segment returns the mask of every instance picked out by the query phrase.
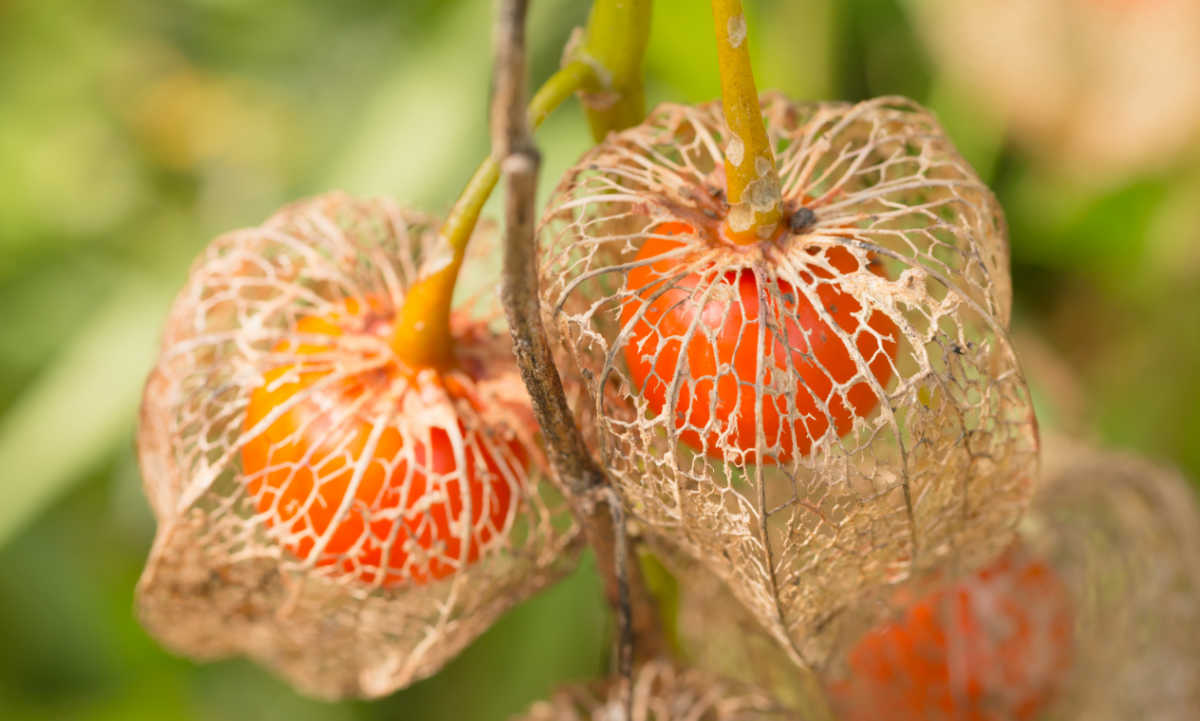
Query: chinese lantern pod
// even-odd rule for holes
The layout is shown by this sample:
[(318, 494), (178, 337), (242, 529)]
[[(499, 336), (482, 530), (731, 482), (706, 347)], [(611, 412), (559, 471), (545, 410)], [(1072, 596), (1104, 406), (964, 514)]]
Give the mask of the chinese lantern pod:
[(654, 556), (674, 578), (675, 618), (675, 637), (681, 656), (691, 666), (766, 691), (782, 705), (810, 721), (826, 721), (832, 718), (820, 678), (808, 661), (795, 655), (791, 646), (782, 644), (735, 599), (725, 584), (704, 565), (660, 543), (655, 544)]
[(797, 659), (738, 608), (727, 588), (699, 564), (669, 560), (679, 579), (678, 637), (685, 656), (695, 666), (764, 688), (789, 708), (807, 718), (849, 721), (884, 718), (894, 721), (1012, 721), (1037, 719), (1054, 704), (1071, 673), (1074, 653), (1072, 600), (1064, 583), (1045, 563), (1014, 546), (997, 559), (971, 574), (937, 572), (881, 590), (871, 598), (837, 610), (821, 623), (809, 648), (827, 649), (825, 656)]
[(1011, 300), (1006, 232), (1002, 211), (926, 110), (903, 98), (884, 98), (858, 104), (795, 104), (778, 95), (765, 95), (762, 108), (780, 170), (786, 227), (773, 239), (740, 247), (723, 241), (721, 226), (727, 214), (722, 153), (737, 154), (739, 143), (725, 137), (719, 104), (661, 106), (640, 126), (610, 136), (569, 170), (552, 198), (542, 222), (540, 266), (543, 307), (567, 374), (582, 377), (587, 397), (575, 408), (634, 516), (680, 551), (707, 564), (774, 635), (801, 656), (819, 656), (828, 649), (809, 647), (817, 622), (882, 584), (893, 583), (954, 558), (971, 566), (1003, 550), (1033, 490), (1038, 442), (1030, 399), (1007, 334)]
[(885, 716), (896, 721), (1035, 721), (1051, 706), (1073, 667), (1073, 603), (1065, 583), (1044, 560), (1033, 558), (1018, 544), (981, 570), (956, 580), (948, 580), (919, 598), (901, 588), (893, 597), (895, 611), (891, 618), (869, 630), (849, 648), (840, 673), (833, 673), (827, 691), (841, 721), (865, 721)]
[(329, 193), (285, 208), (261, 226), (221, 235), (199, 257), (168, 316), (161, 353), (146, 385), (137, 440), (146, 491), (158, 521), (157, 537), (136, 594), (140, 619), (153, 634), (177, 652), (203, 659), (242, 653), (263, 663), (309, 694), (330, 698), (383, 695), (434, 672), (514, 605), (568, 571), (575, 561), (576, 533), (568, 512), (549, 481), (526, 394), (511, 355), (507, 333), (489, 330), (483, 301), (452, 317), (455, 361), (445, 372), (404, 368), (389, 345), (393, 317), (413, 281), (448, 258), (431, 219), (380, 201)]
[[(787, 711), (760, 690), (720, 678), (698, 670), (680, 668), (667, 661), (658, 660), (647, 663), (635, 669), (632, 690), (632, 713), (629, 721), (785, 721), (804, 721), (792, 712)], [(549, 700), (536, 703), (525, 713), (512, 721), (609, 721), (623, 717), (621, 685), (616, 679), (587, 686), (568, 687), (560, 690)]]
[(678, 639), (685, 658), (697, 667), (766, 689), (781, 702), (808, 718), (847, 721), (878, 718), (958, 721), (1036, 718), (1059, 698), (1074, 665), (1074, 603), (1064, 582), (1049, 565), (1017, 544), (977, 570), (947, 567), (880, 589), (868, 597), (836, 609), (819, 624), (805, 648), (809, 655), (798, 659), (741, 609), (726, 586), (703, 566), (659, 546), (656, 551), (678, 580)]
[(1193, 0), (978, 0), (966, 3), (953, 0), (912, 0), (915, 22), (938, 65), (981, 109), (990, 111), (1010, 124), (1017, 137), (1041, 151), (1057, 167), (1100, 176), (1149, 170), (1177, 160), (1179, 153), (1200, 138), (1200, 4)]
[(1200, 511), (1189, 483), (1173, 471), (1127, 455), (1098, 450), (1055, 437), (1047, 442), (1044, 481), (1020, 529), (1017, 543), (997, 559), (978, 570), (948, 568), (894, 588), (872, 604), (853, 611), (867, 623), (843, 626), (842, 642), (823, 670), (829, 700), (843, 721), (881, 718), (956, 721), (1028, 721), (1052, 718), (1067, 721), (1114, 721), (1137, 718), (1171, 721), (1193, 719), (1200, 704)]
[(1022, 524), (1021, 534), (1027, 545), (1051, 563), (1071, 591), (1076, 611), (1076, 661), (1059, 710), (1061, 718), (1097, 721), (1143, 718), (1159, 721), (1191, 720), (1200, 706), (1200, 511), (1193, 485), (1178, 472), (1126, 454), (1097, 450), (1078, 443), (1055, 438), (1047, 444), (1045, 481), (1028, 520)]

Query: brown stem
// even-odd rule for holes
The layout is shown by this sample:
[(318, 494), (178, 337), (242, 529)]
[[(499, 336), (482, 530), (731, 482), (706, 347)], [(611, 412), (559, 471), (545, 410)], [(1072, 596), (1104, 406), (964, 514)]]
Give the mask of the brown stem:
[(657, 656), (666, 649), (653, 599), (647, 590), (628, 543), (621, 503), (605, 474), (591, 456), (570, 411), (541, 319), (535, 251), (535, 195), (540, 158), (532, 139), (524, 110), (526, 64), (524, 31), (528, 0), (501, 0), (495, 30), (495, 81), (491, 120), (493, 147), (506, 182), (503, 271), (501, 295), (513, 339), (514, 353), (541, 429), (551, 464), (564, 485), (573, 510), (597, 557), (597, 566), (604, 577), (606, 595), (617, 613), (620, 644), (617, 657), (623, 675), (630, 676), (634, 650), (639, 658)]

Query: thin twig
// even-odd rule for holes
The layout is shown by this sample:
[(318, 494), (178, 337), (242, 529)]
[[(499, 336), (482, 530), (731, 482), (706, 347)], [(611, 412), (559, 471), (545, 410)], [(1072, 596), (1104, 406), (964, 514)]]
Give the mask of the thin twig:
[(494, 41), (496, 71), (491, 123), (493, 153), (499, 160), (507, 180), (504, 274), (502, 297), (513, 336), (516, 355), (554, 467), (576, 495), (587, 495), (608, 484), (603, 472), (593, 461), (571, 415), (541, 321), (537, 287), (534, 245), (536, 180), (540, 158), (531, 136), (524, 110), (526, 63), (524, 49), (524, 17), (528, 1), (501, 0)]
[(530, 133), (525, 112), (526, 64), (524, 29), (528, 0), (500, 0), (494, 35), (495, 73), (491, 119), (493, 151), (505, 178), (505, 226), (501, 297), (513, 337), (514, 353), (541, 429), (551, 464), (564, 485), (574, 511), (596, 555), (598, 569), (604, 576), (606, 594), (618, 617), (618, 667), (629, 689), (635, 649), (640, 659), (658, 655), (666, 649), (653, 600), (646, 589), (626, 535), (626, 527), (621, 501), (604, 473), (591, 456), (570, 411), (541, 319), (535, 251), (535, 195), (540, 159)]
[(629, 546), (623, 507), (614, 489), (610, 487), (607, 502), (611, 515), (611, 522), (614, 534), (613, 574), (616, 580), (618, 597), (618, 611), (617, 668), (623, 685), (622, 692), (625, 703), (626, 719), (632, 721), (634, 657), (635, 641), (630, 594), (630, 562), (633, 558)]

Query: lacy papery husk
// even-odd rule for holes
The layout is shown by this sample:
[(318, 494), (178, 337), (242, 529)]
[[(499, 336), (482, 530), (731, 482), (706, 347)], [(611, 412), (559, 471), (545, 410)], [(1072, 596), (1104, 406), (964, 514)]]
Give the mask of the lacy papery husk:
[[(995, 198), (954, 149), (930, 113), (902, 97), (858, 103), (795, 104), (778, 95), (765, 95), (762, 107), (780, 170), (784, 205), (796, 228), (767, 243), (734, 249), (712, 239), (727, 209), (722, 190), (724, 133), (719, 104), (659, 106), (641, 126), (611, 136), (569, 170), (549, 203), (540, 232), (542, 306), (566, 375), (579, 375), (588, 397), (575, 408), (634, 517), (671, 546), (707, 565), (795, 658), (820, 659), (830, 650), (817, 630), (870, 591), (956, 559), (968, 567), (1003, 550), (1034, 489), (1038, 440), (1030, 398), (1008, 337), (1011, 296), (1005, 223)], [(762, 376), (740, 377), (712, 326), (736, 313), (749, 317), (767, 308), (737, 351), (736, 364), (774, 352), (775, 365)], [(721, 388), (763, 420), (763, 434), (736, 428), (729, 407), (686, 405), (684, 398), (712, 399)], [(671, 378), (635, 377), (631, 362), (659, 370), (670, 347), (676, 359)], [(729, 290), (731, 275), (756, 283), (758, 308)], [(659, 320), (680, 307), (694, 309), (690, 326), (669, 328)], [(671, 250), (651, 259), (637, 257), (649, 241)], [(649, 275), (653, 282), (631, 290), (629, 278)], [(634, 336), (659, 343), (627, 348)], [(663, 297), (673, 298), (671, 308), (653, 307)], [(713, 366), (691, 369), (706, 354)], [(649, 388), (667, 400), (647, 399)]]
[(832, 712), (825, 697), (821, 678), (816, 671), (818, 667), (811, 659), (799, 659), (790, 645), (782, 645), (733, 595), (723, 581), (702, 564), (660, 542), (654, 544), (653, 555), (673, 577), (674, 639), (683, 663), (765, 691), (793, 713), (811, 721), (833, 721)]
[[(780, 705), (760, 690), (697, 670), (678, 667), (668, 660), (654, 660), (634, 669), (631, 721), (806, 721)], [(529, 710), (511, 721), (610, 721), (623, 718), (621, 685), (616, 678), (587, 685), (567, 687), (556, 692), (551, 699), (535, 703)]]
[[(967, 641), (953, 639), (955, 624), (946, 622), (946, 649), (976, 648), (976, 664), (989, 644), (1005, 644), (1018, 627), (1013, 618), (1025, 616), (1026, 631), (1042, 630), (1024, 646), (1010, 647), (1007, 669), (993, 663), (973, 667), (975, 700), (1038, 697), (1038, 717), (1076, 721), (1120, 721), (1137, 718), (1182, 721), (1193, 718), (1200, 703), (1200, 509), (1191, 483), (1174, 470), (1128, 454), (1102, 450), (1054, 435), (1047, 441), (1043, 482), (1008, 554), (1052, 569), (1053, 576), (1035, 584), (1048, 593), (1031, 596), (1029, 590), (1004, 595), (1004, 577), (979, 580), (979, 567), (948, 566), (880, 590), (820, 628), (830, 652), (811, 669), (799, 667), (758, 623), (739, 610), (728, 589), (701, 565), (664, 550), (661, 556), (677, 575), (679, 592), (678, 634), (686, 659), (702, 668), (759, 686), (811, 716), (831, 702), (821, 697), (821, 683), (841, 684), (858, 679), (859, 714), (878, 712), (848, 657), (867, 635), (906, 621), (912, 602), (948, 589), (974, 589), (975, 619), (990, 619), (990, 639)], [(999, 711), (1019, 707), (995, 702), (975, 708), (985, 718), (1009, 719)], [(1068, 595), (1069, 634), (1053, 616), (1062, 614), (1063, 604), (1054, 597), (1064, 589)], [(1007, 686), (999, 677), (1020, 668), (1021, 688)], [(955, 688), (967, 698), (965, 676)], [(962, 718), (927, 713), (924, 718)], [(926, 664), (937, 665), (937, 656), (924, 659)], [(813, 672), (825, 681), (813, 684)]]
[[(928, 711), (920, 717), (932, 721), (964, 718), (969, 707), (977, 719), (1044, 718), (1084, 721), (1139, 719), (1178, 721), (1193, 718), (1200, 705), (1200, 510), (1190, 483), (1176, 471), (1127, 454), (1100, 450), (1060, 436), (1046, 441), (1043, 483), (1018, 532), (1019, 545), (1008, 552), (1010, 571), (1041, 564), (1049, 574), (992, 572), (988, 577), (962, 573), (939, 585), (897, 589), (892, 599), (925, 597), (949, 590), (953, 598), (965, 590), (975, 623), (971, 628), (960, 625), (963, 608), (944, 598), (941, 604), (944, 650), (950, 653), (948, 684), (958, 696), (957, 715)], [(872, 718), (871, 690), (862, 675), (863, 658), (852, 658), (868, 636), (895, 621), (914, 627), (910, 606), (897, 603), (882, 623), (859, 638), (847, 637), (843, 655), (834, 659), (826, 673), (833, 685), (852, 689), (849, 718)], [(895, 691), (879, 694), (878, 699), (895, 698)], [(925, 665), (939, 662), (926, 656)]]
[(1072, 440), (1052, 436), (1046, 444), (1044, 481), (1029, 517), (1022, 523), (1020, 535), (1029, 550), (1048, 560), (1069, 587), (1075, 606), (1075, 663), (1053, 717), (1083, 721), (1121, 721), (1125, 719), (1153, 719), (1157, 721), (1189, 721), (1200, 707), (1200, 509), (1193, 484), (1175, 469), (1126, 453), (1103, 450)]
[(842, 659), (844, 666), (828, 680), (828, 699), (842, 721), (870, 721), (882, 717), (897, 721), (1034, 721), (1051, 706), (1072, 669), (1074, 605), (1066, 584), (1046, 560), (1033, 556), (1019, 542), (985, 567), (969, 575), (943, 581), (919, 596), (909, 588), (896, 589), (889, 600), (895, 612), (850, 644)]
[[(159, 358), (146, 385), (137, 440), (145, 490), (158, 521), (157, 537), (136, 593), (139, 617), (150, 632), (175, 651), (202, 660), (243, 653), (276, 671), (305, 693), (326, 698), (380, 696), (435, 672), (511, 607), (571, 570), (577, 558), (578, 535), (535, 440), (537, 431), (506, 333), (487, 328), (498, 316), (496, 297), (478, 298), (453, 316), (456, 368), (402, 378), (388, 340), (394, 315), (412, 281), (450, 257), (432, 219), (379, 200), (360, 200), (333, 192), (285, 207), (263, 225), (221, 235), (198, 258), (168, 317)], [(269, 424), (291, 435), (264, 442)], [(460, 469), (472, 465), (479, 483), (466, 482)], [(267, 408), (250, 410), (252, 396), (268, 398)], [(440, 447), (444, 460), (427, 460), (424, 452)]]

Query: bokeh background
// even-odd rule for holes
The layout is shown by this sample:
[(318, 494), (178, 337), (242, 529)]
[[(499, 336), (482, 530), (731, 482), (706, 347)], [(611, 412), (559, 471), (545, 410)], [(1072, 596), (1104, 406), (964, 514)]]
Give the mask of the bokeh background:
[[(591, 565), (514, 612), (436, 677), (379, 702), (327, 704), (306, 700), (255, 666), (239, 659), (202, 666), (171, 656), (141, 630), (132, 613), (132, 591), (155, 529), (141, 491), (132, 438), (140, 386), (151, 363), (165, 312), (193, 257), (216, 233), (259, 222), (284, 202), (333, 188), (392, 197), (429, 211), (444, 212), (485, 150), (491, 8), (488, 0), (105, 0), (0, 0), (0, 310), (0, 678), (0, 719), (242, 720), (503, 719), (564, 681), (603, 673), (610, 627)], [(1016, 343), (1030, 373), (1043, 426), (1148, 454), (1200, 477), (1200, 95), (1199, 14), (1196, 0), (956, 0), (747, 0), (759, 88), (778, 88), (799, 99), (854, 99), (901, 93), (930, 104), (1007, 209), (1012, 235)], [(707, 101), (719, 93), (707, 2), (658, 0), (647, 65), (650, 101)], [(570, 29), (584, 21), (588, 2), (535, 1), (531, 29), (535, 83), (552, 73)], [(581, 113), (573, 102), (549, 120), (539, 138), (546, 159), (543, 192), (589, 143)]]

